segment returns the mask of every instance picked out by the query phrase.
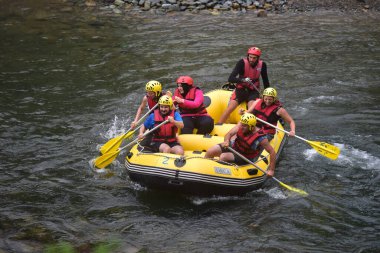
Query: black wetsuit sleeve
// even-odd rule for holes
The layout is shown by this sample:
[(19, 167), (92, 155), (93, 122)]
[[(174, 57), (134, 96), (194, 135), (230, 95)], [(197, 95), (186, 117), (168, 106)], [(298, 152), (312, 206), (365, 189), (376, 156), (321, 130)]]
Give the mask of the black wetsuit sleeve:
[(267, 66), (265, 62), (264, 61), (262, 65), (261, 76), (263, 81), (264, 89), (270, 87), (269, 79), (268, 77), (267, 70)]
[(244, 61), (245, 60), (241, 59), (236, 64), (233, 70), (228, 79), (228, 82), (233, 83), (237, 83), (241, 82), (243, 78), (239, 78), (242, 76), (244, 76)]
[[(228, 79), (228, 82), (233, 83), (237, 83), (242, 82), (243, 78), (240, 77), (244, 76), (244, 61), (245, 60), (241, 59), (236, 64), (233, 70)], [(265, 62), (263, 62), (262, 67), (261, 73), (261, 77), (263, 82), (264, 88), (266, 88), (270, 87), (269, 79), (268, 77), (267, 70), (267, 66)]]

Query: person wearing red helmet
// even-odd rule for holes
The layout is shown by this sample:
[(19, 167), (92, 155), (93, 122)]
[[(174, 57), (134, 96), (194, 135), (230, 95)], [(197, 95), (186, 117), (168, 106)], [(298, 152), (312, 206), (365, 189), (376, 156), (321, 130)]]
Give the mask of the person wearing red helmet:
[(261, 50), (257, 47), (250, 47), (247, 52), (247, 57), (240, 60), (236, 63), (235, 67), (229, 77), (228, 80), (229, 83), (236, 83), (236, 87), (232, 95), (227, 108), (219, 119), (218, 124), (222, 124), (226, 121), (230, 114), (239, 104), (243, 102), (247, 102), (249, 108), (256, 99), (260, 97), (260, 75), (264, 84), (264, 88), (268, 88), (270, 85), (267, 72), (267, 66), (265, 62), (260, 59), (261, 55)]
[(210, 134), (214, 127), (214, 121), (208, 113), (204, 104), (204, 97), (203, 92), (200, 88), (195, 86), (193, 79), (189, 76), (180, 76), (177, 80), (177, 88), (174, 92), (173, 99), (179, 110), (184, 123), (184, 127), (181, 131), (182, 134), (192, 134), (194, 129), (197, 128), (197, 134)]

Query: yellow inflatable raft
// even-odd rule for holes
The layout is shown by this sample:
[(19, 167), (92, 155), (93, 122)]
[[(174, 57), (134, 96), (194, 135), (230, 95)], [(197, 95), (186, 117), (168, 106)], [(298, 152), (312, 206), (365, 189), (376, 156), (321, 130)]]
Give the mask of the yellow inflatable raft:
[[(185, 134), (179, 135), (179, 140), (185, 151), (184, 156), (180, 156), (166, 153), (152, 153), (146, 150), (137, 144), (131, 149), (127, 155), (125, 165), (129, 176), (131, 180), (149, 188), (155, 188), (190, 194), (207, 196), (214, 195), (241, 195), (261, 187), (266, 179), (265, 174), (250, 164), (240, 166), (230, 163), (222, 162), (217, 159), (207, 159), (203, 158), (206, 150), (213, 145), (223, 142), (224, 135), (239, 121), (240, 117), (238, 112), (241, 108), (246, 109), (246, 105), (244, 104), (238, 107), (230, 116), (226, 124), (220, 125), (216, 125), (210, 136), (206, 136), (193, 134)], [(219, 89), (205, 94), (205, 104), (210, 115), (217, 121), (227, 106), (232, 91)], [(285, 141), (284, 133), (278, 131), (271, 143), (275, 150), (278, 157)], [(264, 150), (258, 159), (255, 164), (265, 171), (268, 169), (269, 161), (269, 154)], [(278, 123), (277, 126), (283, 128), (282, 124)]]

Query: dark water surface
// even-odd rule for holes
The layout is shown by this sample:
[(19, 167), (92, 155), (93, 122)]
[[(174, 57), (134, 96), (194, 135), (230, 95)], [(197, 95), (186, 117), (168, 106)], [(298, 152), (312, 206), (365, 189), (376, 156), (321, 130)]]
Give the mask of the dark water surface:
[[(0, 140), (1, 144), (0, 155), (0, 252), (40, 252), (48, 244), (63, 241), (78, 245), (114, 240), (121, 242), (123, 252), (276, 252), (380, 252), (380, 137), (380, 17), (375, 15), (323, 12), (319, 13), (276, 16), (260, 19), (251, 14), (241, 16), (229, 14), (220, 16), (183, 14), (110, 17), (70, 10), (56, 12), (21, 4), (16, 7), (2, 8), (0, 19), (0, 83)], [(123, 166), (123, 152), (107, 173), (95, 173), (88, 162), (98, 156), (98, 146), (129, 128), (144, 92), (145, 83), (153, 78), (161, 81), (166, 89), (173, 90), (176, 77), (189, 74), (206, 91), (217, 88), (226, 81), (236, 62), (253, 43), (263, 49), (263, 59), (267, 62), (271, 84), (278, 89), (280, 98), (296, 121), (297, 134), (308, 139), (329, 142), (341, 148), (339, 160), (332, 161), (320, 156), (307, 144), (297, 139), (289, 139), (277, 168), (276, 177), (290, 185), (307, 191), (310, 195), (305, 198), (291, 194), (273, 181), (268, 181), (263, 190), (250, 193), (243, 197), (217, 197), (209, 198), (187, 197), (146, 190), (130, 182)]]

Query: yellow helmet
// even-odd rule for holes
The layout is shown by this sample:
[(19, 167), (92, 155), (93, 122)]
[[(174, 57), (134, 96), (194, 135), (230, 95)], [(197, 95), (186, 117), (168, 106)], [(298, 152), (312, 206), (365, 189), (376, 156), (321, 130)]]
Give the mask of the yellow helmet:
[(149, 81), (146, 85), (146, 91), (150, 91), (154, 92), (157, 97), (159, 96), (162, 91), (162, 86), (160, 82), (153, 80), (151, 81)]
[(274, 100), (277, 100), (277, 92), (274, 88), (268, 87), (270, 88), (266, 88), (263, 92), (263, 96), (270, 96), (274, 98)]
[(158, 102), (159, 105), (167, 105), (171, 107), (173, 105), (173, 101), (172, 98), (166, 95), (164, 95), (161, 97), (160, 98)]
[(251, 129), (256, 126), (256, 119), (255, 115), (254, 115), (250, 113), (244, 113), (241, 117), (240, 122), (242, 123), (250, 126), (250, 130)]

